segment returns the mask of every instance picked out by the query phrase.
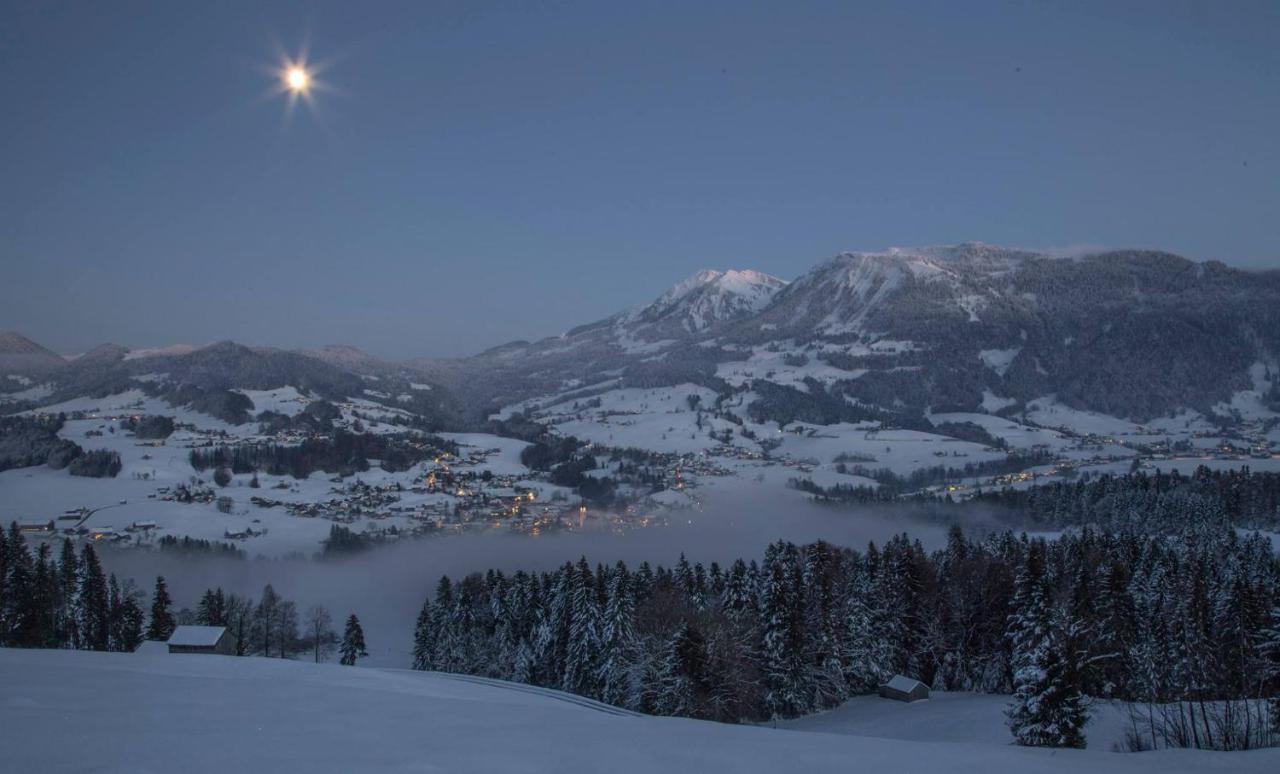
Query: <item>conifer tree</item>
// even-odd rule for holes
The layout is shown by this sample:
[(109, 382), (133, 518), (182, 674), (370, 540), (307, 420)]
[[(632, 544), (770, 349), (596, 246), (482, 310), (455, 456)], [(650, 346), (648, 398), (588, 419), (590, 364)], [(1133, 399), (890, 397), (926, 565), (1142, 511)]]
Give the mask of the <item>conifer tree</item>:
[(638, 641), (635, 629), (635, 605), (631, 581), (625, 566), (620, 561), (609, 581), (606, 604), (602, 624), (602, 648), (604, 656), (599, 671), (600, 698), (603, 702), (625, 707), (634, 705), (636, 697), (634, 682), (634, 665), (638, 655)]
[(176, 627), (176, 622), (171, 610), (172, 602), (163, 576), (157, 576), (152, 599), (150, 618), (146, 633), (147, 640), (167, 641)]
[(118, 640), (118, 649), (125, 652), (134, 652), (144, 640), (144, 628), (145, 616), (142, 608), (138, 602), (139, 592), (132, 585), (131, 581), (126, 583), (122, 595), (122, 600), (118, 616), (117, 636)]
[(706, 673), (706, 645), (702, 633), (687, 621), (682, 622), (667, 642), (657, 670), (657, 687), (654, 708), (658, 714), (686, 717), (705, 717), (705, 706), (709, 691)]
[(1007, 713), (1010, 728), (1017, 744), (1027, 746), (1058, 747), (1085, 747), (1083, 728), (1087, 720), (1077, 672), (1072, 663), (1074, 656), (1065, 646), (1065, 638), (1051, 608), (1045, 576), (1043, 544), (1036, 542), (1031, 545), (1027, 560), (1019, 574), (1009, 630), (1013, 653), (1015, 692)]
[(64, 538), (61, 548), (58, 572), (58, 604), (57, 615), (58, 637), (60, 646), (75, 649), (81, 647), (81, 636), (76, 614), (78, 599), (80, 571), (80, 563), (73, 544), (70, 539)]
[(340, 664), (349, 666), (355, 665), (358, 659), (368, 655), (362, 628), (356, 615), (352, 613), (347, 620), (340, 649)]
[(83, 647), (92, 650), (105, 651), (110, 649), (110, 610), (107, 580), (92, 545), (87, 543), (82, 550), (81, 565), (82, 569), (79, 597), (79, 616)]
[(596, 696), (596, 683), (600, 645), (600, 615), (595, 596), (593, 572), (584, 557), (570, 572), (572, 577), (571, 596), (568, 601), (570, 621), (568, 645), (564, 670), (563, 685), (564, 690), (592, 697)]
[(412, 669), (419, 670), (428, 670), (432, 668), (435, 645), (435, 618), (430, 599), (425, 599), (422, 606), (415, 625), (414, 642), (412, 657)]

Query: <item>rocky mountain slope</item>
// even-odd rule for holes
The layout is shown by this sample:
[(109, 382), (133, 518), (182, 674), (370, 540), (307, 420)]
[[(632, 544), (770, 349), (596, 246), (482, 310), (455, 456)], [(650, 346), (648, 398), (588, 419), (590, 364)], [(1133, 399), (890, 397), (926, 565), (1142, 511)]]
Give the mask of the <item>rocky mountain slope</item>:
[[(692, 382), (720, 391), (749, 389), (756, 382), (789, 384), (815, 382), (794, 399), (827, 398), (910, 417), (941, 411), (1016, 411), (1037, 399), (1051, 397), (1068, 406), (1144, 421), (1187, 408), (1209, 414), (1241, 391), (1274, 387), (1280, 346), (1280, 272), (1240, 270), (1150, 251), (1119, 251), (1068, 259), (968, 242), (957, 246), (841, 254), (788, 284), (770, 282), (729, 314), (697, 316), (686, 281), (643, 309), (579, 328), (562, 337), (495, 349), (471, 359), (470, 367), (485, 373), (525, 373), (528, 388), (561, 380), (565, 389), (615, 378), (622, 385), (643, 386)], [(703, 273), (700, 288), (719, 281), (715, 273)], [(660, 325), (670, 308), (680, 323)]]
[(1144, 422), (1188, 409), (1230, 421), (1244, 393), (1248, 404), (1280, 411), (1280, 271), (1246, 271), (1152, 251), (1117, 251), (1066, 259), (977, 243), (953, 246), (844, 253), (824, 262), (790, 283), (753, 270), (701, 271), (648, 303), (538, 342), (515, 341), (467, 358), (387, 362), (348, 345), (295, 352), (230, 343), (140, 351), (107, 344), (69, 362), (18, 334), (0, 335), (0, 375), (13, 374), (2, 390), (30, 401), (120, 391), (143, 381), (208, 390), (265, 389), (291, 385), (326, 397), (389, 399), (447, 425), (478, 427), (499, 408), (538, 396), (693, 383), (724, 397), (741, 395), (754, 405), (758, 419), (845, 421), (878, 417), (910, 428), (931, 413), (960, 411), (1017, 414), (1038, 400)]

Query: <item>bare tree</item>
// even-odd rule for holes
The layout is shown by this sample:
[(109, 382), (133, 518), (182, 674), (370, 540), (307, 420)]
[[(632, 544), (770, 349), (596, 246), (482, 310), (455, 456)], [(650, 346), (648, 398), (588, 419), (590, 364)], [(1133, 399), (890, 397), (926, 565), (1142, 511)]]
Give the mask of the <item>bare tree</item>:
[(336, 634), (331, 628), (332, 619), (327, 609), (320, 605), (313, 605), (306, 611), (306, 621), (313, 651), (315, 663), (319, 663), (321, 656), (329, 654), (333, 649), (336, 643)]

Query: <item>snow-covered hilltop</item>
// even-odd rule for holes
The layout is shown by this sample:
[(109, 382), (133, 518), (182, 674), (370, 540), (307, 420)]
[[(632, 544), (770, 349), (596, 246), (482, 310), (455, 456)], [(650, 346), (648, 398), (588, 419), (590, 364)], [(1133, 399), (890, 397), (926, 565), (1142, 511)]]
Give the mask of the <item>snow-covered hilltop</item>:
[(673, 323), (686, 333), (699, 333), (713, 326), (745, 318), (757, 313), (766, 308), (777, 292), (787, 285), (784, 280), (753, 270), (732, 270), (726, 271), (704, 270), (675, 285), (650, 304), (624, 316), (624, 323), (651, 326)]
[[(1120, 754), (1106, 751), (1021, 748), (1003, 744), (909, 740), (808, 732), (635, 715), (572, 695), (510, 683), (443, 674), (342, 667), (276, 659), (194, 655), (148, 655), (49, 650), (0, 650), (0, 726), (7, 730), (3, 765), (14, 772), (157, 771), (221, 774), (228, 771), (319, 772), (541, 772), (556, 773), (727, 772), (771, 774), (782, 772), (970, 772), (1015, 771), (1037, 774), (1077, 771), (1174, 774), (1221, 771), (1245, 774), (1280, 769), (1278, 750), (1226, 754), (1191, 751)], [(893, 709), (899, 715), (917, 709), (937, 720), (936, 708), (925, 702)]]

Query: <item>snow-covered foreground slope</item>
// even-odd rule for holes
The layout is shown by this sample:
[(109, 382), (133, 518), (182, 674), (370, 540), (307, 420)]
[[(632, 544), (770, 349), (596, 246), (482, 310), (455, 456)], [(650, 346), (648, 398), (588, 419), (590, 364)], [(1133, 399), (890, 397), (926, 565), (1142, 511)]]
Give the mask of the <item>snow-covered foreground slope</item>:
[(1105, 752), (1036, 750), (997, 744), (906, 741), (634, 716), (568, 695), (517, 685), (427, 673), (352, 668), (287, 661), (223, 657), (0, 650), (0, 728), (6, 729), (0, 771), (259, 772), (738, 772), (1075, 772), (1260, 772), (1280, 769), (1280, 751), (1224, 754), (1182, 751), (1126, 755)]

